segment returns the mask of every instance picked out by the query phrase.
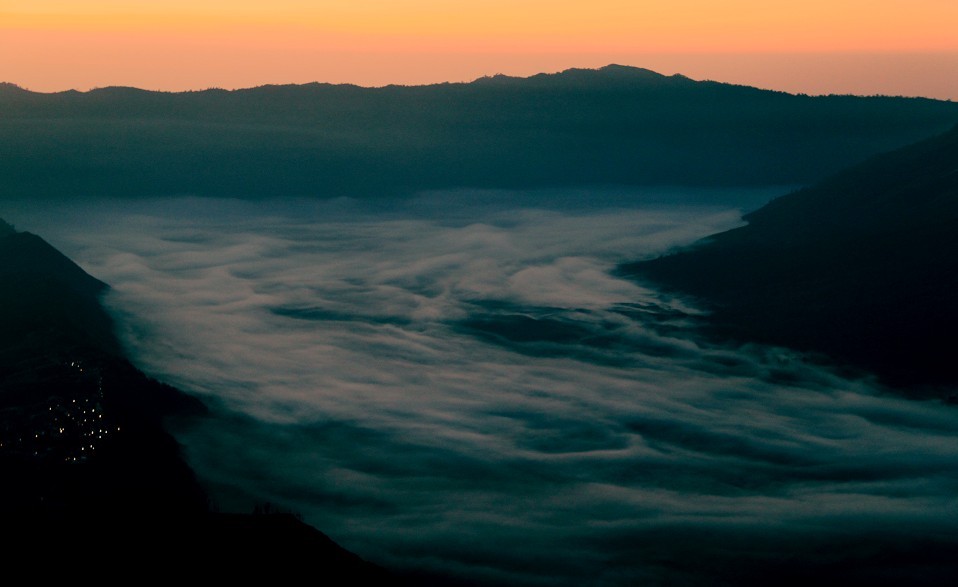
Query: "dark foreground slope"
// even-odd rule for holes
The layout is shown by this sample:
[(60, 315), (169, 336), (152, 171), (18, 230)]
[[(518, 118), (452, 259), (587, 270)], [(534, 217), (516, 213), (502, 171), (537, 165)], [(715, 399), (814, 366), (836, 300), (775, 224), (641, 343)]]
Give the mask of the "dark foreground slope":
[(0, 187), (9, 196), (160, 196), (186, 194), (238, 197), (391, 195), (410, 191), (449, 188), (547, 188), (590, 185), (804, 185), (872, 155), (941, 132), (958, 122), (958, 103), (921, 99), (839, 96), (809, 97), (660, 74), (642, 69), (610, 65), (599, 70), (573, 70), (524, 78), (497, 76), (466, 83), (370, 88), (342, 85), (267, 86), (245, 90), (168, 93), (119, 88), (42, 95), (0, 83)]
[[(17, 231), (0, 220), (0, 514), (4, 571), (29, 570), (48, 578), (58, 574), (75, 580), (80, 572), (112, 584), (124, 576), (136, 582), (147, 576), (182, 577), (188, 572), (210, 577), (286, 576), (310, 571), (319, 584), (339, 584), (360, 579), (389, 583), (389, 574), (337, 546), (327, 537), (288, 514), (245, 515), (212, 513), (204, 491), (183, 459), (175, 440), (164, 430), (170, 418), (195, 418), (206, 411), (202, 403), (147, 377), (122, 357), (109, 319), (97, 299), (107, 286), (90, 276), (38, 236)], [(50, 561), (50, 568), (37, 567), (37, 561)]]
[(786, 195), (745, 217), (749, 225), (710, 237), (690, 250), (622, 268), (625, 273), (701, 298), (713, 311), (712, 322), (723, 334), (742, 340), (757, 340), (823, 353), (839, 361), (875, 372), (890, 384), (910, 389), (958, 385), (958, 372), (955, 368), (955, 337), (958, 332), (958, 178), (958, 126), (950, 132), (870, 160), (811, 187)]

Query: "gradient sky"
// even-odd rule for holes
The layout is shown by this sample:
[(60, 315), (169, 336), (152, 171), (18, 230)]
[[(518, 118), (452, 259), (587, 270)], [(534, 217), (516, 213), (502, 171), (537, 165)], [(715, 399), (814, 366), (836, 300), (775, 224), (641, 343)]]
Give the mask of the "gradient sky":
[(411, 84), (466, 80), (497, 73), (524, 75), (573, 67), (596, 67), (613, 62), (650, 68), (658, 71), (808, 93), (884, 93), (958, 99), (958, 3), (953, 0), (810, 0), (786, 3), (757, 0), (682, 0), (660, 1), (612, 0), (474, 0), (468, 3), (451, 0), (214, 0), (0, 0), (0, 78), (40, 92), (121, 84), (165, 90), (248, 87), (267, 83), (348, 82), (362, 85)]

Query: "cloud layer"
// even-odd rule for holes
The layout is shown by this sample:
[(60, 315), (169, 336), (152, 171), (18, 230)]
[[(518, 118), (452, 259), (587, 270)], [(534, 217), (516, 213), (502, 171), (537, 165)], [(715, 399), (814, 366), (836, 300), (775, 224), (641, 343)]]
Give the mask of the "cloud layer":
[(668, 195), (675, 206), (629, 194), (607, 194), (587, 207), (533, 194), (434, 194), (406, 204), (283, 201), (264, 204), (208, 200), (130, 203), (125, 209), (74, 210), (69, 224), (27, 217), (62, 240), (51, 239), (114, 288), (108, 299), (134, 357), (147, 371), (216, 405), (216, 418), (181, 434), (190, 459), (225, 509), (249, 510), (255, 501), (268, 501), (302, 512), (306, 520), (365, 557), (407, 571), (454, 576), (481, 583), (522, 585), (757, 584), (778, 573), (875, 581), (919, 568), (928, 578), (947, 573), (958, 509), (958, 412), (950, 406), (891, 397), (866, 380), (848, 380), (779, 348), (722, 348), (697, 339), (689, 307), (609, 274), (616, 262), (653, 255), (738, 223), (738, 209), (713, 204), (701, 194)]

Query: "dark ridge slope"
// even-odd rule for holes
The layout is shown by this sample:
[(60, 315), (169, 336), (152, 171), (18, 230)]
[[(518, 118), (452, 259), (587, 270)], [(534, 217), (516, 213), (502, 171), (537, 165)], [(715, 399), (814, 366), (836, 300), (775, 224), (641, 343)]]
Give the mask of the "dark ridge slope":
[(198, 413), (204, 409), (198, 402), (143, 375), (123, 358), (111, 321), (98, 300), (106, 287), (38, 236), (9, 230), (0, 235), (0, 466), (5, 472), (0, 497), (2, 511), (32, 518), (56, 518), (65, 513), (92, 510), (106, 516), (152, 504), (142, 512), (163, 515), (173, 512), (203, 512), (207, 500), (182, 459), (175, 441), (162, 429), (162, 419), (177, 412)]
[(38, 236), (24, 232), (15, 232), (9, 224), (4, 223), (7, 229), (0, 229), (0, 238), (4, 239), (0, 245), (0, 275), (5, 277), (18, 274), (27, 277), (55, 277), (62, 280), (66, 286), (85, 296), (95, 295), (106, 289), (106, 285), (87, 274), (77, 265)]
[(16, 233), (8, 224), (5, 229), (0, 231), (0, 348), (9, 348), (33, 343), (56, 346), (68, 345), (93, 349), (99, 352), (115, 355), (119, 352), (119, 346), (114, 338), (112, 322), (99, 304), (99, 295), (107, 289), (107, 285), (92, 277), (41, 238), (29, 233)]
[(3, 552), (7, 571), (39, 572), (38, 555), (54, 564), (43, 575), (75, 580), (78, 572), (91, 572), (95, 564), (97, 579), (113, 584), (122, 576), (139, 577), (140, 572), (177, 580), (187, 575), (220, 579), (278, 578), (291, 581), (307, 575), (328, 586), (351, 583), (398, 584), (389, 573), (360, 559), (290, 514), (269, 513), (258, 515), (224, 514), (212, 512), (205, 492), (182, 457), (178, 443), (164, 430), (172, 417), (184, 424), (201, 425), (195, 418), (205, 413), (203, 404), (173, 388), (146, 377), (123, 357), (109, 318), (98, 299), (106, 287), (35, 234), (19, 233), (0, 219), (0, 516), (4, 531)]
[(576, 69), (526, 78), (495, 76), (466, 83), (370, 88), (320, 83), (178, 93), (152, 92), (128, 88), (42, 94), (0, 87), (0, 187), (11, 197), (110, 195), (124, 197), (185, 194), (254, 197), (277, 195), (333, 196), (390, 195), (441, 188), (524, 188), (599, 185), (733, 185), (806, 184), (872, 155), (945, 130), (958, 121), (958, 103), (912, 98), (831, 96), (809, 97), (659, 74), (638, 68), (610, 66), (597, 70)]
[(721, 334), (741, 340), (758, 340), (823, 353), (835, 359), (879, 374), (887, 383), (907, 389), (958, 385), (958, 371), (954, 369), (955, 336), (958, 331), (958, 182), (958, 126), (950, 132), (870, 160), (811, 187), (789, 194), (746, 216), (749, 225), (710, 237), (687, 251), (621, 268), (626, 273), (702, 299), (714, 311), (711, 321)]

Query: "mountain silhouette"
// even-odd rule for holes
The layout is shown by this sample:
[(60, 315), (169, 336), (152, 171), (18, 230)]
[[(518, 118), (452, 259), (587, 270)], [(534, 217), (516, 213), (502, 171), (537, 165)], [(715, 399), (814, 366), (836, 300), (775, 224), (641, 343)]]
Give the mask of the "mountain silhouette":
[(958, 193), (958, 129), (869, 160), (806, 189), (790, 193), (745, 216), (749, 225), (709, 237), (687, 250), (653, 260), (622, 266), (623, 273), (699, 298), (713, 312), (710, 321), (718, 334), (740, 340), (756, 340), (821, 353), (839, 362), (876, 373), (887, 383), (907, 389), (948, 389), (958, 383), (958, 373), (954, 368), (954, 337), (958, 329)]
[(606, 185), (681, 185), (692, 186), (805, 185), (873, 155), (948, 129), (958, 121), (958, 103), (912, 98), (832, 96), (813, 97), (660, 74), (644, 69), (614, 65), (595, 70), (577, 69), (522, 78), (497, 75), (470, 82), (372, 88), (331, 84), (275, 85), (231, 91), (157, 92), (118, 87), (47, 94), (29, 92), (8, 84), (0, 88), (0, 184), (5, 197), (161, 196), (183, 194), (240, 197), (291, 196), (388, 196), (426, 190), (469, 187), (514, 189)]

